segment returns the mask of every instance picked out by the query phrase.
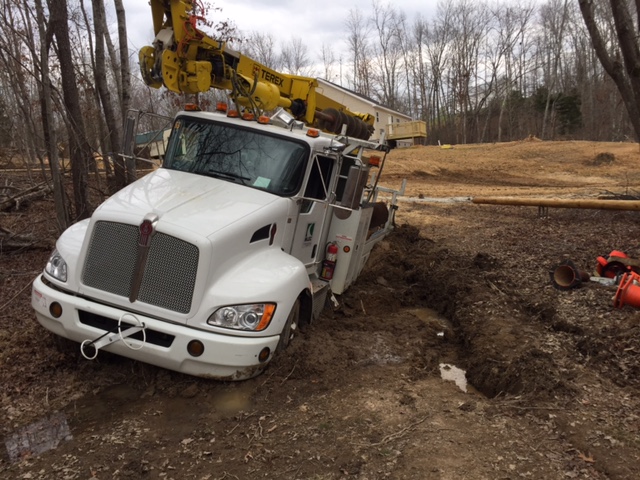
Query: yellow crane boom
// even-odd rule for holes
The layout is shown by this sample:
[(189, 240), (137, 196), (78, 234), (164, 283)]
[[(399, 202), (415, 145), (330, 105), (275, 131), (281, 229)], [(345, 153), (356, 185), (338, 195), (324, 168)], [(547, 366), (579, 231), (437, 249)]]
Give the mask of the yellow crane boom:
[(281, 107), (286, 109), (297, 119), (333, 133), (342, 133), (343, 125), (346, 125), (346, 134), (357, 138), (368, 139), (373, 131), (373, 115), (351, 112), (343, 105), (330, 99), (318, 92), (318, 81), (313, 78), (280, 73), (230, 48), (225, 42), (214, 39), (198, 29), (193, 0), (150, 0), (155, 38), (152, 46), (145, 46), (140, 51), (139, 58), (142, 77), (146, 84), (155, 88), (165, 87), (174, 92), (194, 94), (207, 91), (212, 88), (229, 91), (235, 103), (258, 114)]

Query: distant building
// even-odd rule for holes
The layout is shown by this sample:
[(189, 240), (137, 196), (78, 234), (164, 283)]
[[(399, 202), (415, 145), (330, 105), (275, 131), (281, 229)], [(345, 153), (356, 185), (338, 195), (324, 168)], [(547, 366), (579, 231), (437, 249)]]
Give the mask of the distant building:
[(160, 130), (137, 134), (135, 138), (135, 142), (136, 146), (135, 155), (145, 158), (156, 159), (161, 159), (164, 157), (165, 151), (171, 131), (169, 128), (164, 130)]
[[(390, 130), (394, 130), (393, 126), (412, 121), (410, 116), (384, 106), (371, 99), (344, 88), (326, 80), (318, 79), (319, 88), (318, 91), (325, 96), (346, 106), (350, 111), (360, 113), (368, 113), (375, 116), (374, 132), (370, 140), (379, 140), (383, 131), (389, 136)], [(412, 139), (408, 139), (408, 143), (412, 143)], [(424, 135), (426, 137), (426, 126)]]

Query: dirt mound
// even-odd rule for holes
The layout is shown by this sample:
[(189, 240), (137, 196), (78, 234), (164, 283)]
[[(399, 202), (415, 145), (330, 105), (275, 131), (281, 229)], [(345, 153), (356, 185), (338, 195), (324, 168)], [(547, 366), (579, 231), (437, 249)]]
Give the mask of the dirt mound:
[(601, 152), (596, 155), (591, 161), (585, 164), (595, 166), (605, 165), (609, 165), (615, 161), (615, 154), (608, 152)]

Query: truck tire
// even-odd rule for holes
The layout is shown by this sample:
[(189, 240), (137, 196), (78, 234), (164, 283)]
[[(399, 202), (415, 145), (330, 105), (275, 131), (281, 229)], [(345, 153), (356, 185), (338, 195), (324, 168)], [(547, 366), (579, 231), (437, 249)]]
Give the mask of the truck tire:
[(300, 320), (300, 299), (297, 299), (294, 304), (281, 333), (279, 342), (276, 351), (278, 352), (286, 349), (298, 331)]

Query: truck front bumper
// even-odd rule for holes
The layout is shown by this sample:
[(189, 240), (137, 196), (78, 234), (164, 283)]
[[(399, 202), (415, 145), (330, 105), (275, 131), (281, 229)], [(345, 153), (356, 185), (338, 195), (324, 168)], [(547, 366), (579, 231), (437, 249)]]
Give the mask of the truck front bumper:
[[(120, 340), (103, 347), (106, 351), (168, 369), (191, 375), (222, 380), (240, 380), (250, 378), (262, 372), (271, 359), (279, 340), (279, 336), (261, 337), (239, 337), (194, 329), (182, 324), (176, 324), (144, 316), (136, 313), (134, 317), (146, 327), (146, 341), (137, 340), (132, 337), (126, 338), (126, 343)], [(40, 275), (34, 281), (32, 289), (32, 304), (38, 321), (43, 327), (60, 336), (81, 343), (86, 340), (93, 341), (105, 334), (123, 317), (123, 322), (130, 322), (131, 312), (101, 304), (59, 291), (46, 285)], [(187, 346), (192, 340), (199, 340), (204, 346), (204, 352), (196, 358), (188, 353)], [(50, 305), (55, 302), (60, 304), (62, 313), (57, 319), (50, 313)], [(259, 362), (259, 355), (267, 347), (271, 353), (265, 361)]]

